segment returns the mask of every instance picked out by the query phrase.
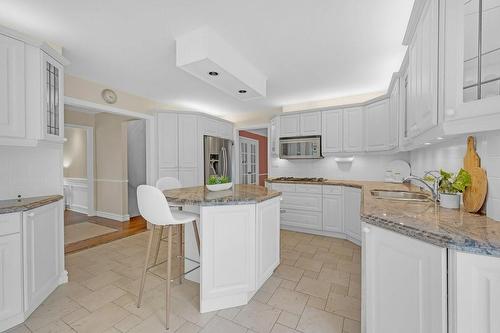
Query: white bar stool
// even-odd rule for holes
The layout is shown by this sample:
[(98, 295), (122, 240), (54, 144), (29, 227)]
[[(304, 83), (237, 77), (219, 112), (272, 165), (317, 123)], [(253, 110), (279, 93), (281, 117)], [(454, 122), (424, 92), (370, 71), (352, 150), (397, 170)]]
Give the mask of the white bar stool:
[(170, 293), (171, 275), (172, 229), (174, 225), (181, 225), (193, 222), (195, 223), (199, 215), (192, 213), (181, 211), (171, 211), (165, 196), (159, 188), (147, 185), (140, 185), (137, 189), (137, 194), (138, 206), (140, 213), (146, 221), (152, 224), (153, 226), (150, 232), (149, 240), (144, 268), (141, 281), (137, 306), (140, 307), (143, 294), (144, 285), (147, 271), (152, 268), (163, 263), (155, 264), (149, 267), (149, 259), (153, 243), (154, 231), (156, 226), (167, 227), (167, 273), (166, 304), (166, 329), (169, 329), (170, 319)]

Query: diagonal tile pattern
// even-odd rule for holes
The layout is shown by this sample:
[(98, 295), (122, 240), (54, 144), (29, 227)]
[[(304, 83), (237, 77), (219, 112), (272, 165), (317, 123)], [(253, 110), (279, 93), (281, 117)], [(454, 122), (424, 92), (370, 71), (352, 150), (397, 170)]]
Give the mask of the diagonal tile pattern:
[[(360, 333), (361, 302), (360, 298), (361, 284), (361, 248), (345, 240), (281, 230), (281, 264), (272, 276), (255, 295), (248, 305), (200, 315), (198, 308), (199, 285), (188, 281), (181, 283), (175, 282), (172, 289), (172, 307), (171, 332), (182, 333), (212, 332), (240, 333)], [(82, 332), (149, 333), (164, 332), (165, 282), (153, 274), (148, 274), (142, 308), (137, 309), (136, 304), (139, 281), (147, 244), (147, 233), (142, 233), (121, 239), (89, 249), (66, 255), (66, 263), (70, 282), (59, 287), (31, 316), (24, 325), (12, 329), (9, 333), (52, 332)], [(160, 265), (154, 272), (158, 275), (164, 275), (165, 265)], [(162, 243), (159, 260), (164, 259), (166, 251)], [(178, 272), (178, 263), (174, 262), (173, 272)], [(173, 243), (174, 252), (179, 250), (178, 243)]]

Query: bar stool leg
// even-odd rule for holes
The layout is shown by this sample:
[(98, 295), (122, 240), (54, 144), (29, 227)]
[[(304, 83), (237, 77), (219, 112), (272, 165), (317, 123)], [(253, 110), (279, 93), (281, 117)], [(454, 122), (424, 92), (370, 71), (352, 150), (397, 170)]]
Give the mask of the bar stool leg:
[(144, 267), (143, 271), (140, 285), (140, 289), (138, 298), (137, 307), (139, 308), (141, 304), (143, 293), (144, 286), (146, 277), (146, 273), (148, 268), (148, 263), (151, 252), (151, 248), (152, 246), (155, 228), (155, 225), (152, 225), (152, 228), (150, 232), (149, 240), (147, 250)]
[(199, 254), (200, 254), (200, 240), (199, 233), (197, 225), (197, 221), (195, 219), (193, 222), (193, 226), (196, 242)]
[(156, 245), (154, 261), (155, 266), (157, 263), (159, 252), (161, 241), (163, 236), (164, 226), (160, 226), (160, 231)]
[(184, 225), (180, 223), (179, 228), (179, 243), (180, 249), (179, 254), (180, 252), (179, 265), (179, 283), (182, 284), (183, 277), (184, 271), (184, 254), (185, 256), (184, 249)]
[(170, 321), (170, 296), (171, 278), (171, 274), (172, 242), (172, 225), (167, 225), (168, 233), (167, 255), (167, 257), (168, 262), (167, 263), (167, 276), (166, 297), (166, 329), (168, 330), (170, 326), (169, 327)]

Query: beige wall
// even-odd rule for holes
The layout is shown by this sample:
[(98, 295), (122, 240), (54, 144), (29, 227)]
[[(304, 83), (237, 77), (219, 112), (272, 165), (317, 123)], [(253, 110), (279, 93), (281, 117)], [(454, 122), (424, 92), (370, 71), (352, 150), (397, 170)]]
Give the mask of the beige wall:
[(96, 173), (96, 210), (120, 215), (124, 215), (128, 214), (127, 171), (127, 154), (126, 121), (131, 119), (131, 118), (103, 113), (95, 115), (95, 151)]
[(63, 155), (64, 177), (69, 178), (87, 178), (87, 158), (86, 154), (87, 150), (87, 136), (86, 129), (71, 127), (65, 127), (65, 135), (66, 141), (64, 142)]
[[(101, 93), (103, 89), (109, 88), (114, 90), (112, 87), (106, 86), (99, 83), (72, 76), (66, 74), (64, 87), (65, 91), (65, 96), (76, 98), (83, 100), (105, 105), (109, 105), (101, 98)], [(117, 94), (117, 102), (112, 106), (136, 112), (147, 113), (153, 110), (159, 110), (163, 109), (170, 110), (175, 110), (175, 106), (160, 103), (146, 98), (121, 91), (115, 90)]]

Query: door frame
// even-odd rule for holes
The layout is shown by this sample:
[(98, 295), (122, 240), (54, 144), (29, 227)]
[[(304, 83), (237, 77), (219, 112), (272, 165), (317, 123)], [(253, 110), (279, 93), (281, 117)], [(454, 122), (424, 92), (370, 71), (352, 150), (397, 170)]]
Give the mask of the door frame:
[(150, 185), (154, 185), (157, 178), (157, 168), (155, 168), (156, 139), (155, 138), (155, 117), (152, 115), (144, 113), (132, 111), (111, 106), (96, 103), (71, 97), (65, 96), (64, 102), (65, 106), (69, 106), (73, 109), (83, 112), (98, 113), (103, 112), (118, 115), (126, 116), (146, 120), (146, 182)]
[(90, 126), (78, 125), (69, 123), (65, 123), (64, 127), (86, 129), (86, 156), (87, 178), (87, 216), (96, 216), (94, 193), (95, 184), (94, 175), (94, 128)]
[[(259, 141), (251, 138), (244, 137), (240, 137), (239, 141), (239, 145), (241, 145), (241, 143), (246, 141), (246, 142), (255, 144), (256, 148), (256, 184), (252, 184), (255, 185), (259, 185), (260, 169), (259, 148)], [(240, 169), (241, 163), (241, 151), (238, 157), (238, 169)], [(239, 179), (239, 180), (241, 184), (241, 178)], [(241, 177), (241, 174), (239, 176)], [(248, 161), (247, 164), (248, 166)]]
[[(239, 171), (240, 145), (239, 138), (240, 140), (239, 131), (243, 130), (267, 129), (267, 150), (268, 160), (267, 173), (269, 178), (270, 172), (271, 161), (270, 148), (270, 132), (271, 128), (270, 123), (262, 123), (264, 124), (246, 125), (234, 128), (233, 133), (234, 143), (235, 141), (234, 152), (237, 157), (238, 155), (238, 164), (234, 162), (233, 176), (233, 183), (239, 184), (240, 178)], [(237, 183), (234, 180), (237, 179)], [(260, 172), (259, 175), (260, 177)]]

